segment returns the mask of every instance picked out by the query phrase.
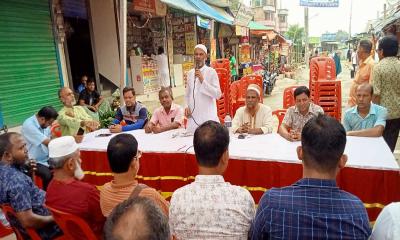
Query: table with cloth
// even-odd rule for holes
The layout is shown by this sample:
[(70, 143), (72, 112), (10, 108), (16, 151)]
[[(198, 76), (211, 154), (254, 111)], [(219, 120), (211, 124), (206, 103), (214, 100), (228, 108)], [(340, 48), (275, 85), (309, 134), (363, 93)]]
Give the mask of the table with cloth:
[[(229, 148), (230, 162), (224, 177), (227, 182), (247, 188), (257, 204), (264, 192), (273, 187), (281, 187), (290, 185), (302, 177), (302, 165), (297, 156), (296, 149), (300, 142), (289, 142), (277, 134), (273, 134), (249, 136), (244, 139), (238, 139), (237, 135), (232, 134)], [(357, 137), (348, 137), (345, 152), (348, 156), (347, 166), (342, 169), (337, 177), (337, 182), (340, 188), (358, 196), (365, 204), (371, 221), (374, 221), (384, 206), (395, 201), (400, 201), (400, 177), (399, 166), (382, 137), (377, 138)], [(194, 153), (192, 136), (184, 136), (182, 129), (156, 134), (145, 134), (143, 130), (136, 130), (127, 133), (135, 136), (139, 144), (139, 148), (143, 153), (140, 163), (140, 169), (138, 175), (138, 180), (160, 191), (162, 195), (168, 199), (176, 189), (193, 181), (198, 171)], [(112, 179), (112, 174), (108, 164), (106, 151), (108, 143), (112, 136), (102, 137), (97, 136), (107, 130), (99, 130), (86, 135), (80, 146), (82, 166), (86, 173), (85, 181), (101, 186)]]

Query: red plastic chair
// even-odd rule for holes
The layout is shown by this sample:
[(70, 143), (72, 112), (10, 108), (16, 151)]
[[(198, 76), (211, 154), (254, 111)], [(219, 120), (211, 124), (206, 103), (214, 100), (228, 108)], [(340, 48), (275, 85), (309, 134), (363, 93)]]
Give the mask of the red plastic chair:
[(241, 80), (233, 82), (230, 86), (230, 114), (232, 117), (236, 115), (235, 114), (238, 108), (245, 105), (245, 97), (244, 99), (245, 93), (243, 93), (243, 89), (241, 86), (241, 82), (239, 81)]
[(62, 135), (61, 129), (59, 123), (53, 123), (53, 125), (51, 127), (51, 131), (52, 135), (57, 137), (61, 137)]
[[(1, 207), (8, 221), (11, 222), (13, 218), (14, 219), (18, 219), (15, 212), (11, 206), (7, 204), (5, 204), (1, 206)], [(29, 228), (25, 228), (26, 232), (32, 240), (41, 240), (41, 238), (35, 230), (36, 229)], [(15, 234), (18, 240), (24, 240), (24, 238), (21, 232), (16, 227), (12, 226), (11, 227)]]
[(296, 104), (295, 103), (294, 92), (297, 87), (300, 87), (298, 86), (291, 86), (284, 89), (283, 98), (283, 108), (286, 109)]
[(215, 61), (211, 62), (211, 67), (215, 69), (217, 68), (221, 68), (226, 69), (229, 73), (229, 77), (230, 75), (230, 63), (229, 59), (225, 58), (221, 59), (216, 59)]
[(223, 99), (224, 97), (225, 108), (225, 112), (227, 112), (230, 108), (230, 83), (231, 83), (230, 79), (230, 75), (229, 75), (227, 70), (222, 68), (218, 68), (214, 69), (216, 70), (219, 80), (220, 87), (222, 94)]
[(335, 80), (336, 78), (336, 73), (335, 64), (334, 60), (330, 57), (315, 57), (311, 59), (310, 64), (310, 74), (309, 72), (310, 77), (310, 81), (329, 80)]
[(87, 222), (80, 218), (72, 214), (66, 213), (62, 211), (55, 209), (51, 207), (47, 206), (47, 207), (51, 212), (55, 220), (55, 221), (62, 230), (65, 236), (65, 238), (70, 239), (77, 239), (77, 235), (75, 234), (79, 234), (79, 236), (84, 236), (83, 240), (84, 239), (91, 240), (96, 240), (98, 239), (87, 223)]
[(1, 222), (0, 225), (0, 238), (2, 238), (7, 236), (13, 233), (13, 229), (9, 226), (4, 226)]
[(263, 85), (262, 76), (258, 75), (248, 75), (243, 77), (239, 80), (241, 83), (241, 87), (243, 88), (242, 90), (244, 94), (246, 93), (247, 89), (247, 87), (251, 84), (255, 84), (259, 86), (261, 90), (260, 97), (260, 102), (263, 103)]
[(43, 182), (41, 178), (39, 176), (35, 175), (34, 174), (33, 179), (34, 183), (38, 188), (43, 189)]
[(222, 123), (223, 125), (224, 121), (226, 114), (226, 110), (225, 106), (226, 108), (225, 100), (224, 96), (220, 98), (221, 99), (216, 100), (217, 110), (218, 117), (221, 123)]
[(278, 126), (278, 130), (276, 131), (279, 131), (279, 129), (285, 116), (287, 109), (279, 109), (274, 111), (273, 110), (272, 115), (275, 115), (278, 119), (279, 123)]

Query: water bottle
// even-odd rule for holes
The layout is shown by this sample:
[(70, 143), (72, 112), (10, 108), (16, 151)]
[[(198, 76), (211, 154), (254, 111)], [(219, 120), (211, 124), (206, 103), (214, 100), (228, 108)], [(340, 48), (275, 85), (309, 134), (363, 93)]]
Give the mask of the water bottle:
[(225, 118), (224, 119), (224, 124), (228, 129), (229, 130), (231, 129), (232, 125), (232, 120), (229, 114), (226, 114)]

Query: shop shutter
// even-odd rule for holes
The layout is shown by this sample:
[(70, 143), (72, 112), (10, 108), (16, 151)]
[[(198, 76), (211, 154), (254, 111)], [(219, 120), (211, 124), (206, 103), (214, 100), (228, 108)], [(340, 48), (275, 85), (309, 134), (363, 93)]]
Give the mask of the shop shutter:
[(58, 99), (57, 92), (60, 87), (60, 81), (58, 69), (56, 52), (51, 20), (49, 0), (0, 0), (0, 103), (2, 106), (4, 121), (9, 127), (19, 125), (27, 118), (35, 113), (43, 106), (50, 105), (59, 110), (61, 104)]

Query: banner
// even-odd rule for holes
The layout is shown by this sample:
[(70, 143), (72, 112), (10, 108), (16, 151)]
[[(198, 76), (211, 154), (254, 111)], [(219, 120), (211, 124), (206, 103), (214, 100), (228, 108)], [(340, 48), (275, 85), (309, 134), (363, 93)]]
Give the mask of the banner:
[(239, 8), (236, 12), (235, 10), (234, 13), (235, 18), (233, 24), (245, 27), (247, 27), (249, 23), (252, 19), (254, 15), (254, 13), (251, 7), (246, 6), (245, 4), (240, 4)]
[(210, 61), (212, 62), (216, 60), (216, 39), (212, 39), (211, 42), (210, 46), (211, 45), (210, 49), (211, 47), (210, 51), (211, 49), (210, 54)]
[(197, 15), (197, 26), (207, 29), (211, 29), (211, 22), (210, 20)]
[(243, 44), (239, 46), (240, 50), (239, 51), (239, 62), (242, 64), (246, 63), (250, 63), (251, 61), (251, 48), (249, 44)]
[(339, 7), (339, 0), (300, 0), (300, 6), (313, 7)]
[(188, 32), (186, 33), (185, 34), (185, 38), (186, 54), (189, 55), (193, 55), (194, 53), (194, 48), (196, 44), (196, 37), (194, 32)]
[(156, 7), (155, 0), (134, 0), (133, 3), (133, 9), (137, 11), (145, 12), (149, 12), (155, 14), (156, 12)]

